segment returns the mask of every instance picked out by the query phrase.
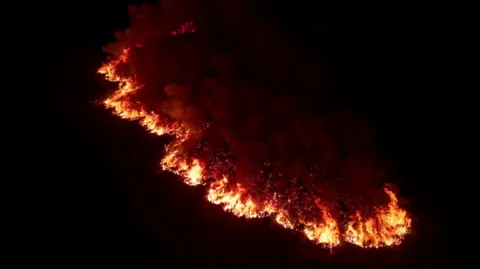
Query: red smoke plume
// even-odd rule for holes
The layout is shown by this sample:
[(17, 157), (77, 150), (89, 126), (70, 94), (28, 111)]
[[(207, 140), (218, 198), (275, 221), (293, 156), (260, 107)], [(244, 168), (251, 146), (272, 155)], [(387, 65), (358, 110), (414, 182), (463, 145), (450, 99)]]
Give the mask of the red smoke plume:
[(174, 140), (166, 146), (166, 155), (161, 161), (162, 167), (183, 177), (188, 185), (202, 185), (206, 187), (208, 200), (239, 216), (252, 217), (271, 217), (284, 227), (301, 231), (310, 239), (325, 246), (332, 247), (344, 241), (364, 247), (377, 247), (397, 245), (409, 231), (411, 222), (405, 210), (399, 207), (394, 188), (390, 186), (379, 187), (379, 182), (384, 182), (385, 172), (377, 163), (373, 154), (372, 129), (366, 122), (349, 112), (325, 104), (329, 86), (324, 62), (304, 55), (299, 46), (273, 24), (250, 12), (247, 4), (240, 1), (236, 4), (210, 1), (201, 5), (195, 1), (162, 1), (162, 4), (152, 5), (148, 4), (130, 10), (132, 26), (117, 35), (117, 41), (105, 47), (113, 58), (98, 70), (109, 80), (118, 83), (119, 87), (104, 100), (105, 106), (122, 118), (137, 121), (153, 134), (174, 136)]

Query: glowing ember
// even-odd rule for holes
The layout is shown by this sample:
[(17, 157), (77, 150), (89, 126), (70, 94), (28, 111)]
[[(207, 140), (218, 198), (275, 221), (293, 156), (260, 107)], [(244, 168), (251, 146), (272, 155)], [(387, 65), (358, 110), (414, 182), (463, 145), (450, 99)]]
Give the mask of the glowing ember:
[(178, 35), (186, 33), (194, 33), (196, 30), (195, 25), (194, 27), (193, 21), (188, 21), (180, 26), (177, 30), (171, 32), (171, 35)]
[[(323, 246), (331, 248), (338, 245), (343, 241), (363, 247), (380, 247), (398, 245), (409, 231), (411, 224), (411, 219), (407, 216), (407, 212), (398, 206), (398, 199), (390, 189), (384, 189), (391, 201), (385, 206), (376, 208), (374, 217), (365, 219), (359, 212), (345, 225), (340, 225), (332, 215), (328, 207), (316, 199), (312, 207), (320, 213), (318, 219), (305, 218), (286, 209), (286, 202), (281, 200), (276, 193), (270, 194), (267, 198), (259, 199), (244, 186), (231, 180), (227, 174), (217, 175), (208, 171), (209, 164), (202, 162), (202, 158), (192, 158), (184, 152), (182, 145), (190, 139), (193, 130), (158, 113), (148, 109), (140, 103), (131, 100), (143, 86), (138, 85), (134, 76), (120, 73), (117, 67), (121, 64), (127, 64), (133, 50), (126, 49), (121, 56), (103, 65), (98, 71), (109, 81), (118, 83), (118, 89), (103, 101), (104, 105), (121, 118), (129, 120), (137, 120), (145, 129), (154, 134), (159, 135), (167, 134), (174, 137), (174, 141), (166, 146), (166, 154), (160, 163), (163, 169), (170, 171), (184, 178), (185, 183), (192, 186), (203, 185), (207, 188), (207, 200), (214, 204), (222, 206), (224, 210), (240, 217), (251, 218), (257, 218), (270, 216), (284, 228), (302, 231), (309, 239)], [(196, 32), (192, 22), (188, 22), (170, 34), (174, 35)], [(137, 50), (143, 49), (141, 45), (135, 45)]]

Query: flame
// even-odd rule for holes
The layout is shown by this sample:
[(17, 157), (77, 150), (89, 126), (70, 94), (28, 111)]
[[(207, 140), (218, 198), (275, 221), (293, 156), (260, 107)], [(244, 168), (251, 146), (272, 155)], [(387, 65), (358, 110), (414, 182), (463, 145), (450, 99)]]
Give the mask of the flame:
[(407, 212), (398, 206), (398, 199), (392, 191), (385, 188), (384, 190), (391, 200), (386, 207), (377, 208), (375, 217), (363, 220), (358, 210), (354, 219), (350, 221), (347, 225), (345, 236), (346, 241), (362, 247), (373, 248), (377, 248), (387, 246), (399, 245), (402, 241), (404, 237), (409, 231), (411, 227), (411, 219), (407, 216)]
[[(309, 221), (292, 217), (288, 211), (278, 205), (274, 198), (266, 201), (260, 202), (240, 184), (231, 182), (225, 174), (217, 178), (205, 175), (205, 164), (198, 159), (190, 159), (182, 152), (182, 145), (190, 136), (191, 130), (179, 123), (169, 123), (155, 112), (149, 111), (137, 102), (130, 100), (142, 86), (137, 83), (134, 76), (129, 76), (117, 73), (118, 65), (127, 63), (132, 53), (131, 49), (125, 49), (118, 58), (106, 63), (97, 72), (103, 74), (108, 81), (118, 83), (118, 89), (103, 101), (104, 106), (123, 119), (136, 120), (149, 132), (160, 136), (167, 134), (173, 136), (176, 140), (165, 147), (166, 153), (160, 162), (163, 169), (173, 172), (183, 178), (185, 183), (192, 186), (203, 185), (207, 187), (207, 201), (222, 206), (224, 210), (230, 212), (239, 217), (256, 218), (271, 216), (278, 224), (287, 229), (297, 229), (303, 227), (300, 231), (304, 233), (307, 238), (326, 247), (332, 248), (340, 244), (342, 240), (363, 247), (377, 247), (397, 245), (402, 241), (404, 235), (408, 233), (411, 222), (407, 215), (406, 211), (398, 207), (398, 201), (394, 193), (386, 188), (385, 191), (390, 198), (390, 203), (384, 208), (378, 208), (375, 218), (363, 220), (359, 213), (346, 225), (343, 237), (337, 222), (332, 216), (327, 207), (316, 201), (322, 216), (321, 220)], [(189, 22), (170, 34), (175, 35), (179, 33), (196, 31), (193, 25)], [(214, 181), (209, 184), (205, 183), (207, 178)], [(140, 44), (135, 48), (143, 48)]]
[(142, 107), (136, 107), (134, 103), (129, 100), (129, 97), (135, 94), (142, 86), (137, 84), (134, 77), (124, 76), (116, 72), (117, 66), (123, 63), (127, 63), (131, 53), (131, 49), (124, 49), (123, 54), (116, 59), (104, 64), (98, 71), (99, 74), (103, 74), (108, 81), (118, 83), (118, 89), (102, 102), (108, 108), (113, 109), (113, 113), (124, 119), (131, 120), (139, 120), (140, 124), (146, 128), (150, 132), (157, 135), (161, 135), (169, 133), (174, 133), (181, 130), (175, 128), (171, 128), (175, 126), (162, 125), (159, 115), (152, 112), (148, 112)]
[(321, 210), (324, 223), (310, 222), (305, 222), (304, 225), (305, 225), (304, 232), (307, 237), (311, 240), (315, 242), (329, 247), (333, 247), (340, 244), (340, 232), (337, 226), (337, 222), (335, 220), (331, 215), (325, 206), (321, 202), (319, 198), (315, 202), (319, 209)]
[(207, 200), (218, 205), (222, 205), (225, 211), (233, 212), (236, 216), (250, 218), (256, 218), (269, 215), (274, 212), (274, 208), (267, 204), (262, 206), (255, 202), (245, 189), (243, 188), (241, 184), (230, 186), (227, 177), (224, 175), (222, 179), (213, 183), (208, 190)]

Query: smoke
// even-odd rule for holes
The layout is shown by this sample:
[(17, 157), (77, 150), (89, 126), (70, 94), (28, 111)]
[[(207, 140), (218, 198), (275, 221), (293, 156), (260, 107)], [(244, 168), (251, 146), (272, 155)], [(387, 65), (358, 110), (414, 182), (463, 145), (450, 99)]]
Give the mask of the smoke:
[(131, 26), (116, 35), (116, 41), (104, 47), (106, 52), (119, 57), (125, 48), (133, 48), (129, 62), (118, 66), (117, 72), (134, 77), (142, 87), (136, 94), (129, 97), (132, 104), (157, 113), (172, 121), (188, 127), (192, 134), (181, 146), (185, 154), (205, 161), (208, 175), (228, 174), (231, 181), (240, 183), (258, 198), (276, 193), (298, 211), (311, 208), (318, 197), (338, 215), (341, 210), (351, 212), (362, 207), (378, 203), (378, 193), (383, 192), (381, 185), (385, 180), (386, 172), (378, 163), (374, 154), (373, 127), (368, 122), (344, 108), (332, 106), (327, 97), (335, 87), (326, 58), (329, 36), (323, 31), (314, 31), (327, 25), (304, 25), (313, 31), (310, 35), (319, 35), (320, 43), (306, 44), (293, 37), (293, 33), (280, 23), (274, 12), (247, 1), (169, 1), (130, 8)]

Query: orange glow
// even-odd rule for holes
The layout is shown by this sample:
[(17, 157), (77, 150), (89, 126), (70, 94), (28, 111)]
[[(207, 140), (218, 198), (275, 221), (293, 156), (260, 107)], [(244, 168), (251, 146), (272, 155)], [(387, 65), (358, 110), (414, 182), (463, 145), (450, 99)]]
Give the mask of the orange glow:
[(386, 207), (377, 207), (375, 216), (364, 220), (358, 211), (353, 220), (348, 223), (345, 234), (345, 240), (351, 243), (362, 247), (375, 248), (386, 246), (400, 245), (404, 237), (409, 231), (411, 227), (411, 219), (407, 216), (407, 212), (399, 207), (397, 198), (393, 192), (385, 188), (384, 190), (390, 198), (390, 201)]
[[(106, 80), (118, 83), (118, 89), (107, 97), (103, 102), (106, 108), (110, 109), (119, 117), (129, 120), (136, 120), (149, 132), (160, 136), (166, 134), (174, 136), (175, 140), (165, 147), (166, 153), (160, 163), (163, 169), (173, 172), (183, 178), (185, 183), (192, 186), (203, 185), (207, 188), (207, 201), (219, 205), (225, 210), (239, 217), (252, 218), (271, 217), (281, 226), (288, 229), (300, 229), (311, 240), (330, 249), (344, 241), (363, 247), (376, 247), (391, 246), (400, 244), (404, 236), (409, 232), (411, 221), (406, 212), (398, 206), (398, 199), (392, 191), (385, 189), (390, 201), (387, 206), (377, 208), (375, 218), (363, 219), (359, 212), (346, 226), (344, 231), (333, 217), (326, 206), (317, 201), (317, 205), (321, 213), (321, 220), (307, 221), (298, 218), (292, 217), (286, 209), (280, 208), (273, 198), (261, 203), (256, 200), (254, 195), (240, 184), (232, 182), (226, 175), (216, 178), (205, 174), (205, 164), (199, 159), (190, 159), (184, 153), (181, 146), (190, 136), (191, 130), (179, 123), (172, 124), (167, 122), (158, 114), (147, 109), (137, 102), (132, 102), (131, 99), (142, 86), (137, 84), (134, 76), (128, 76), (117, 73), (117, 65), (128, 63), (131, 51), (127, 48), (120, 57), (105, 64), (97, 71), (105, 76)], [(191, 23), (181, 27), (181, 31), (195, 31)], [(206, 183), (207, 177), (211, 183)]]
[(274, 212), (272, 207), (258, 205), (248, 194), (246, 190), (239, 184), (230, 186), (227, 177), (224, 176), (222, 179), (213, 183), (208, 190), (207, 200), (213, 203), (220, 205), (227, 211), (231, 212), (237, 216), (242, 216), (248, 218), (256, 218), (268, 215)]

